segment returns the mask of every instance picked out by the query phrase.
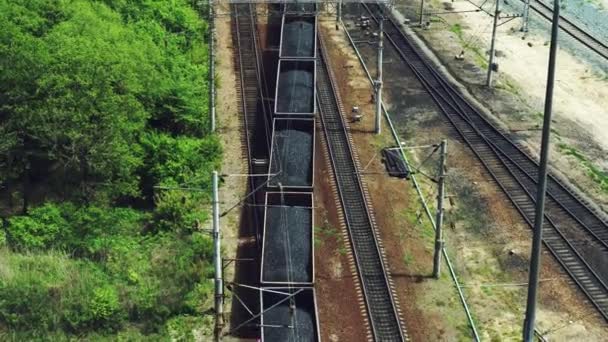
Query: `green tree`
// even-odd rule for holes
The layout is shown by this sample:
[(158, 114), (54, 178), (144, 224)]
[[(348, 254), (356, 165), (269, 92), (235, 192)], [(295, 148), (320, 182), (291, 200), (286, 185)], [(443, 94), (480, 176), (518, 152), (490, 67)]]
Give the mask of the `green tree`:
[(10, 142), (1, 147), (13, 158), (4, 160), (4, 178), (14, 177), (16, 166), (21, 173), (33, 167), (43, 174), (59, 170), (62, 185), (73, 183), (80, 188), (79, 194), (89, 198), (95, 185), (100, 184), (110, 195), (137, 195), (138, 181), (134, 173), (142, 161), (142, 152), (137, 143), (138, 135), (145, 127), (149, 114), (139, 100), (162, 74), (156, 66), (162, 62), (160, 50), (149, 37), (138, 35), (135, 31), (123, 25), (120, 17), (103, 5), (81, 1), (75, 1), (70, 4), (70, 17), (56, 25), (42, 37), (35, 37), (19, 27), (14, 18), (3, 17), (16, 44), (1, 45), (0, 54), (3, 58), (3, 70), (14, 69), (8, 73), (2, 73), (2, 92), (6, 94), (2, 101), (1, 131), (9, 132)]

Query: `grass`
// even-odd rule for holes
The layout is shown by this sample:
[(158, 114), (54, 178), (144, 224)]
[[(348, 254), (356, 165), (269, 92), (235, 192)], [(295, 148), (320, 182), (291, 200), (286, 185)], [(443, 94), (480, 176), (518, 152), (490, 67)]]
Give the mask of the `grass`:
[(326, 219), (322, 226), (315, 226), (314, 229), (315, 234), (314, 237), (314, 243), (315, 247), (319, 247), (323, 246), (325, 242), (334, 240), (337, 246), (336, 251), (339, 255), (346, 255), (348, 250), (344, 243), (343, 239), (341, 237), (340, 232), (337, 228), (332, 226)]
[(457, 23), (450, 26), (449, 31), (455, 34), (459, 41), (463, 45), (463, 49), (469, 51), (473, 53), (473, 60), (480, 68), (485, 69), (488, 67), (487, 57), (479, 46), (471, 44), (470, 42), (467, 43), (464, 35), (463, 26)]
[[(518, 86), (509, 80), (507, 79), (504, 84), (505, 84), (504, 89), (518, 96), (521, 94), (520, 89)], [(535, 115), (536, 115), (540, 113), (540, 117), (542, 120), (543, 114), (544, 113), (539, 112), (536, 112)]]
[(395, 145), (394, 140), (390, 134), (380, 134), (378, 135), (374, 135), (372, 142), (372, 146), (373, 145), (375, 150), (380, 150), (386, 147), (396, 146)]
[(455, 34), (456, 34), (457, 37), (462, 40), (463, 36), (462, 26), (458, 23), (452, 25), (449, 30)]
[(481, 199), (477, 189), (471, 183), (467, 181), (465, 175), (460, 172), (454, 170), (448, 174), (447, 183), (451, 192), (457, 196), (457, 204), (455, 210), (450, 211), (450, 215), (446, 215), (446, 222), (458, 222), (462, 223), (463, 227), (472, 233), (484, 235), (483, 227), (488, 227), (490, 222), (487, 215), (488, 209), (488, 204)]
[(406, 266), (411, 266), (413, 263), (415, 259), (413, 255), (407, 251), (404, 251), (403, 257), (403, 261)]
[(576, 159), (585, 170), (587, 175), (598, 185), (602, 192), (608, 193), (608, 171), (601, 169), (588, 159), (580, 152), (575, 148), (564, 143), (559, 143), (558, 147), (561, 152)]

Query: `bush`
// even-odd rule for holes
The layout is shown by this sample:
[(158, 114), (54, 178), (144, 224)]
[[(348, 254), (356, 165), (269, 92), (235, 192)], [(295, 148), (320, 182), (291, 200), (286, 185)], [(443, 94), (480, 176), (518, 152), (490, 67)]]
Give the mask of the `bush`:
[(203, 336), (206, 336), (211, 339), (213, 335), (213, 329), (209, 328), (213, 326), (213, 318), (210, 314), (202, 317), (198, 316), (177, 316), (169, 320), (166, 325), (166, 329), (172, 341), (194, 341), (199, 339)]
[(69, 331), (75, 332), (82, 331), (98, 330), (115, 331), (121, 327), (127, 315), (119, 300), (118, 291), (114, 284), (110, 284), (109, 279), (106, 275), (96, 270), (94, 271), (85, 269), (80, 274), (82, 279), (68, 290), (69, 291), (62, 304), (65, 328)]
[(65, 236), (63, 246), (66, 250), (78, 256), (84, 257), (88, 257), (94, 260), (102, 261), (106, 259), (109, 250), (115, 242), (115, 240), (120, 239), (124, 236), (136, 236), (140, 234), (147, 221), (148, 217), (146, 213), (129, 208), (111, 208), (95, 206), (89, 206), (77, 207), (72, 204), (62, 204), (63, 214), (70, 223), (70, 232), (69, 236)]
[(201, 259), (200, 255), (209, 255), (211, 246), (208, 242), (209, 249), (201, 252), (195, 248), (201, 244), (193, 244), (191, 238), (178, 236), (174, 233), (160, 233), (155, 235), (149, 236), (142, 241), (137, 242), (133, 240), (115, 245), (110, 252), (106, 266), (107, 272), (113, 275), (114, 281), (118, 285), (123, 297), (123, 305), (129, 313), (131, 321), (144, 323), (146, 327), (145, 332), (158, 332), (164, 321), (174, 315), (185, 313), (193, 313), (190, 303), (192, 296), (192, 291), (196, 288), (198, 283), (205, 280), (212, 270), (210, 260)]
[(178, 185), (195, 188), (199, 188), (207, 193), (211, 191), (211, 171), (219, 167), (221, 152), (221, 147), (218, 140), (214, 137), (209, 137), (201, 139), (186, 137), (175, 137), (162, 133), (150, 133), (142, 136), (142, 142), (146, 155), (145, 169), (148, 186), (159, 185), (174, 186)]
[(4, 230), (0, 229), (0, 248), (3, 248), (7, 243), (7, 239), (6, 234)]
[(164, 231), (187, 232), (191, 232), (197, 230), (197, 222), (201, 223), (206, 221), (208, 217), (207, 213), (202, 211), (201, 204), (202, 196), (178, 190), (169, 190), (158, 194), (155, 198), (155, 208), (153, 214), (153, 226), (158, 230)]
[(61, 215), (61, 209), (56, 205), (52, 203), (47, 203), (42, 206), (31, 210), (29, 216), (16, 216), (9, 219), (9, 224), (7, 229), (9, 240), (12, 246), (20, 250), (51, 248), (57, 245), (69, 229), (68, 224)]
[(91, 262), (71, 260), (68, 256), (55, 252), (40, 254), (17, 254), (2, 250), (0, 254), (1, 265), (0, 270), (0, 325), (4, 325), (13, 330), (33, 330), (34, 335), (38, 334), (43, 335), (45, 331), (64, 329), (71, 331), (84, 331), (92, 329), (118, 329), (122, 324), (126, 313), (119, 304), (116, 288), (109, 282), (109, 278)]

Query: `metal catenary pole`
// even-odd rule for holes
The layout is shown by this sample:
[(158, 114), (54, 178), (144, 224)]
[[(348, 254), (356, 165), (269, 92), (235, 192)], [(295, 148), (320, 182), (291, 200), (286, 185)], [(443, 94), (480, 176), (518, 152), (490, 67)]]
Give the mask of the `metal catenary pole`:
[(337, 4), (335, 5), (337, 6), (336, 11), (336, 30), (340, 29), (339, 28), (339, 24), (341, 20), (342, 16), (342, 0), (339, 0)]
[(552, 112), (553, 96), (558, 38), (560, 11), (559, 0), (554, 0), (552, 29), (547, 81), (541, 146), (536, 206), (531, 258), (526, 312), (524, 324), (523, 338), (525, 342), (532, 342), (534, 337), (537, 295), (541, 252), (542, 236), (542, 229), (544, 218), (545, 195), (546, 191), (547, 168), (549, 156), (550, 138), (550, 129)]
[(209, 49), (210, 66), (209, 71), (210, 93), (210, 112), (211, 128), (211, 132), (215, 132), (216, 128), (215, 103), (215, 55), (214, 46), (215, 42), (214, 7), (214, 1), (210, 0), (209, 3), (209, 24), (210, 28)]
[(433, 278), (439, 279), (440, 273), (441, 253), (443, 249), (444, 243), (442, 235), (442, 227), (444, 210), (443, 205), (445, 185), (445, 169), (447, 145), (447, 140), (441, 141), (440, 153), (439, 174), (437, 203), (435, 239), (435, 249), (433, 269)]
[(219, 341), (223, 324), (223, 281), (221, 256), (219, 215), (220, 215), (219, 205), (218, 182), (218, 175), (217, 171), (213, 171), (213, 177), (212, 181), (213, 185), (213, 227), (212, 232), (214, 244), (215, 288), (215, 312), (216, 316), (215, 327), (215, 340)]
[(493, 27), (491, 43), (489, 61), (486, 85), (491, 88), (492, 85), (492, 74), (495, 55), (495, 43), (497, 27), (500, 11), (500, 0), (496, 0), (496, 6), (493, 23)]
[(423, 18), (424, 4), (424, 0), (421, 0), (420, 10), (419, 19), (419, 26), (422, 27), (423, 27)]
[(530, 4), (530, 0), (525, 0), (524, 4), (523, 15), (523, 21), (521, 31), (524, 32), (528, 32), (529, 12)]
[(383, 35), (384, 17), (381, 15), (380, 20), (378, 38), (378, 62), (377, 69), (378, 77), (375, 85), (376, 89), (376, 102), (375, 125), (375, 133), (380, 135), (381, 131), (382, 103), (382, 91), (383, 53)]

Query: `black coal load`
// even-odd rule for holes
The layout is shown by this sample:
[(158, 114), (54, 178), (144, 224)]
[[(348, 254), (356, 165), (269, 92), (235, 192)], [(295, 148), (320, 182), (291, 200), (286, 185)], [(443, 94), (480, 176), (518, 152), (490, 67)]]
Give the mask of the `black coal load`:
[(313, 144), (314, 124), (311, 119), (306, 126), (302, 120), (276, 120), (273, 141), (271, 161), (270, 178), (269, 187), (278, 187), (280, 183), (284, 187), (308, 187), (312, 186), (313, 178)]
[(286, 4), (285, 9), (286, 12), (291, 13), (310, 14), (314, 14), (316, 11), (316, 4), (312, 2), (310, 3), (303, 3), (291, 2)]
[(284, 204), (269, 204), (266, 210), (266, 224), (264, 234), (264, 248), (262, 278), (263, 282), (290, 283), (312, 283), (312, 211), (310, 207), (296, 206), (288, 206)]
[(315, 55), (315, 17), (290, 17), (286, 16), (284, 21), (281, 46), (281, 58), (288, 58), (292, 57), (296, 58), (313, 58)]
[(303, 61), (281, 60), (279, 64), (279, 71), (276, 95), (276, 114), (299, 114), (310, 115), (314, 113), (314, 98), (315, 94), (314, 87), (315, 83), (314, 72), (314, 61)]
[[(319, 339), (316, 321), (316, 312), (314, 296), (314, 291), (309, 288), (278, 288), (270, 290), (287, 293), (293, 293), (302, 290), (291, 298), (284, 301), (287, 295), (265, 291), (263, 291), (262, 298), (262, 305), (265, 310), (262, 319), (263, 327), (262, 340), (267, 342), (284, 341), (318, 341)], [(280, 302), (276, 307), (271, 307)]]

